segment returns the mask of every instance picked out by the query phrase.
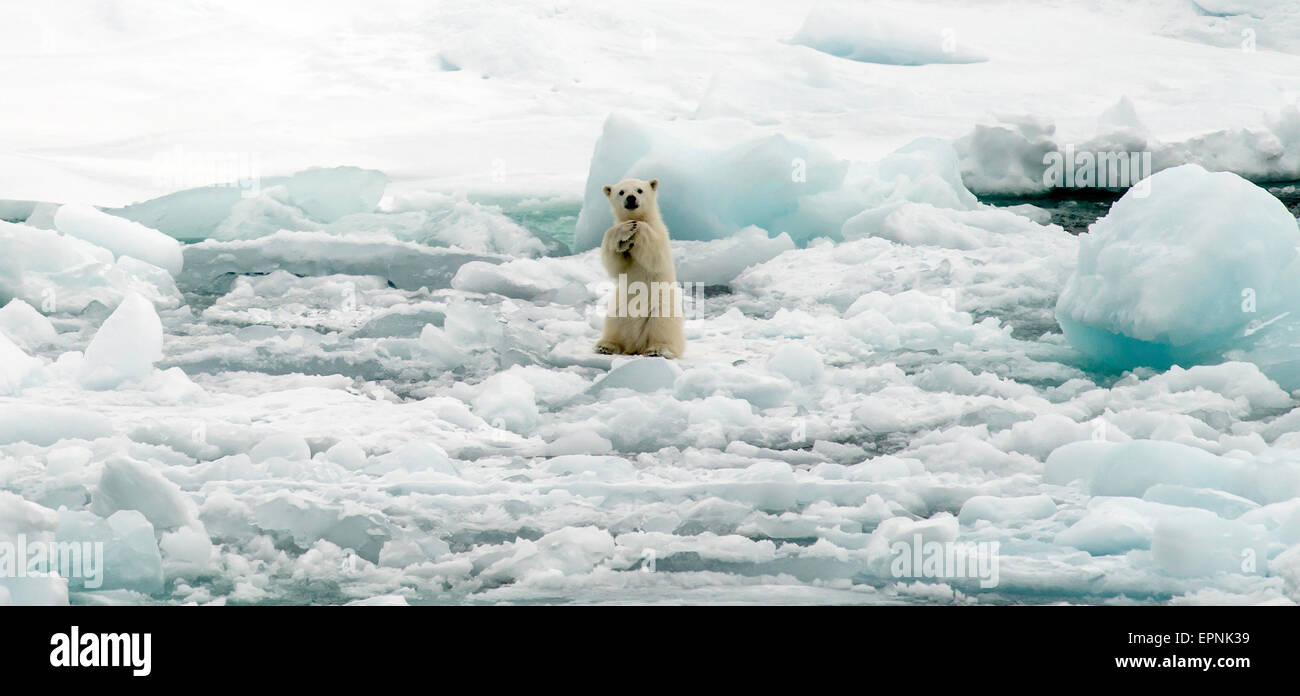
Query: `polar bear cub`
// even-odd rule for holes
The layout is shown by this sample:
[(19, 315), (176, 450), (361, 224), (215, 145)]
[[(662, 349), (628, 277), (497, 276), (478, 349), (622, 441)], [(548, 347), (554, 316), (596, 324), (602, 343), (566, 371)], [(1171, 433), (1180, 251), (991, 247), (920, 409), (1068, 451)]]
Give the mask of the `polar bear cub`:
[(601, 259), (607, 271), (616, 282), (616, 288), (610, 299), (601, 340), (595, 346), (596, 352), (656, 356), (675, 358), (681, 356), (685, 349), (681, 295), (677, 287), (667, 228), (663, 222), (657, 204), (658, 180), (625, 179), (616, 185), (603, 187), (616, 223), (605, 232), (601, 246)]

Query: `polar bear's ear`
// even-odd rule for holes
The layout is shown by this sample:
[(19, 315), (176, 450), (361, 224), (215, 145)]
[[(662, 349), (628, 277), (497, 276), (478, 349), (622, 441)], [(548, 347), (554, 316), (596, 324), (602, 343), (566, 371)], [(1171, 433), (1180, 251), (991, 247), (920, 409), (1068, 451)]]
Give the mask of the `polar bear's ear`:
[(606, 184), (603, 188), (604, 193), (608, 198), (611, 193), (612, 189), (612, 187), (608, 185), (607, 186)]
[(659, 183), (657, 179), (652, 179), (649, 181), (649, 185), (652, 190), (657, 190), (658, 183)]

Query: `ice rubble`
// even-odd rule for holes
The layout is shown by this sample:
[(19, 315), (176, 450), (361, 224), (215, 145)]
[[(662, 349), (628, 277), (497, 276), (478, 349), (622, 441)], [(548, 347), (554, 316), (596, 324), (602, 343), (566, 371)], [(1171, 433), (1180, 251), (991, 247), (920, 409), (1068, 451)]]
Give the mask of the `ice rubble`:
[(48, 446), (63, 440), (82, 439), (90, 440), (108, 436), (114, 431), (111, 422), (100, 414), (72, 407), (31, 404), (21, 409), (7, 409), (0, 417), (0, 443), (9, 444), (24, 442)]
[(989, 60), (983, 52), (959, 41), (956, 28), (930, 17), (923, 17), (899, 11), (878, 3), (867, 7), (858, 4), (822, 2), (815, 6), (791, 41), (835, 56), (863, 62), (910, 66), (938, 63), (974, 63)]
[[(113, 366), (117, 389), (85, 390), (74, 357), (54, 359), (47, 332), (28, 330), (39, 378), (22, 383), (21, 409), (0, 409), (0, 474), (31, 531), (104, 540), (116, 554), (105, 593), (77, 584), (3, 584), (12, 602), (131, 601), (152, 597), (171, 602), (360, 601), (386, 596), (413, 603), (785, 596), (853, 601), (1031, 601), (1043, 596), (1076, 600), (1205, 601), (1210, 596), (1285, 602), (1299, 598), (1287, 549), (1300, 542), (1300, 472), (1292, 397), (1249, 362), (1231, 362), (1100, 380), (1072, 365), (1078, 355), (1052, 327), (1056, 297), (1072, 270), (1079, 242), (1061, 229), (977, 204), (957, 182), (953, 153), (922, 143), (859, 169), (861, 188), (832, 192), (847, 201), (840, 237), (805, 244), (735, 224), (736, 237), (682, 242), (677, 251), (694, 280), (726, 287), (703, 297), (687, 327), (693, 353), (684, 361), (593, 356), (603, 277), (593, 250), (565, 257), (506, 258), (320, 230), (278, 232), (259, 239), (188, 244), (179, 285), (198, 306), (163, 312), (132, 296), (108, 318), (58, 318), (58, 350), (86, 348), (81, 363)], [(890, 572), (890, 547), (923, 540), (1001, 543), (1001, 583), (985, 592), (974, 577), (906, 584)], [(158, 362), (98, 347), (141, 332), (161, 340)], [(9, 327), (41, 324), (17, 304)], [(1259, 561), (1247, 571), (1237, 553), (1246, 547)]]
[(516, 256), (539, 256), (547, 252), (546, 242), (490, 205), (471, 202), (463, 196), (427, 191), (409, 191), (385, 197), (389, 177), (381, 171), (348, 167), (307, 169), (287, 177), (260, 178), (256, 190), (228, 185), (190, 189), (108, 211), (115, 216), (141, 222), (178, 239), (189, 241), (226, 241), (253, 240), (284, 231), (319, 231), (342, 237), (349, 236), (403, 241), (487, 253), (501, 253)]
[(388, 178), (383, 172), (352, 167), (339, 167), (330, 169), (313, 168), (294, 174), (285, 183), (290, 202), (315, 219), (325, 223), (334, 222), (347, 215), (373, 211), (377, 206), (387, 186)]
[(7, 395), (19, 393), (26, 382), (31, 381), (33, 373), (41, 368), (42, 364), (40, 360), (29, 355), (9, 338), (4, 333), (0, 333), (0, 395)]
[[(1100, 113), (1093, 132), (1072, 140), (1061, 135), (1049, 116), (1001, 114), (991, 122), (980, 123), (952, 143), (960, 156), (961, 176), (967, 187), (979, 194), (1040, 195), (1057, 188), (1068, 188), (1065, 182), (1047, 176), (1052, 157), (1074, 153), (1074, 160), (1063, 165), (1077, 172), (1087, 171), (1094, 180), (1089, 184), (1076, 184), (1081, 187), (1102, 185), (1097, 175), (1110, 164), (1093, 166), (1085, 159), (1100, 153), (1106, 156), (1138, 157), (1129, 168), (1129, 181), (1102, 187), (1122, 190), (1150, 174), (1186, 164), (1196, 164), (1212, 171), (1231, 171), (1253, 181), (1276, 181), (1300, 178), (1300, 110), (1295, 103), (1284, 104), (1267, 115), (1260, 126), (1210, 131), (1179, 140), (1154, 136), (1139, 115), (1140, 104), (1125, 96)], [(1125, 170), (1117, 168), (1106, 176), (1124, 176)]]
[(547, 252), (547, 244), (537, 235), (503, 214), (497, 206), (472, 202), (460, 196), (431, 192), (398, 194), (374, 219), (357, 218), (345, 228), (342, 221), (332, 229), (347, 231), (372, 225), (387, 228), (400, 239), (438, 246), (449, 246), (471, 251), (506, 254), (515, 257), (537, 257)]
[(1094, 363), (1117, 370), (1143, 365), (1161, 368), (1211, 358), (1246, 340), (1264, 326), (1300, 308), (1297, 263), (1300, 234), (1295, 217), (1276, 198), (1233, 173), (1210, 173), (1196, 165), (1185, 165), (1157, 173), (1119, 200), (1080, 240), (1077, 267), (1062, 291), (1055, 311), (1068, 340)]
[[(163, 562), (153, 527), (142, 513), (136, 510), (123, 510), (115, 512), (105, 518), (88, 511), (60, 509), (57, 516), (56, 541), (72, 543), (103, 543), (103, 584), (95, 590), (130, 590), (144, 596), (160, 592), (164, 586)], [(85, 589), (85, 579), (75, 575), (68, 579), (69, 590)]]
[(94, 303), (110, 308), (115, 307), (127, 293), (139, 294), (161, 308), (178, 307), (182, 302), (172, 276), (167, 270), (129, 256), (114, 259), (113, 252), (90, 242), (52, 230), (0, 221), (0, 245), (8, 252), (0, 258), (0, 301), (8, 302), (16, 298), (48, 312), (81, 313)]
[(802, 197), (839, 189), (848, 166), (820, 147), (775, 136), (718, 150), (683, 141), (669, 132), (654, 129), (623, 116), (614, 115), (607, 119), (593, 154), (575, 237), (576, 250), (595, 248), (613, 219), (602, 186), (630, 177), (655, 177), (660, 180), (659, 197), (661, 213), (674, 239), (707, 240), (731, 236), (743, 228), (753, 224), (773, 233), (789, 232), (801, 242), (816, 232), (788, 222), (797, 213)]
[(0, 333), (24, 349), (30, 350), (50, 344), (55, 341), (57, 333), (50, 320), (25, 301), (17, 298), (0, 308)]
[[(0, 403), (0, 532), (105, 540), (113, 557), (106, 593), (55, 579), (0, 580), (0, 603), (133, 602), (487, 603), (516, 601), (1067, 602), (1289, 602), (1300, 600), (1300, 459), (1296, 402), (1265, 357), (1286, 360), (1291, 333), (1267, 329), (1221, 364), (1101, 376), (1078, 369), (1078, 353), (1055, 329), (1056, 298), (1076, 265), (1078, 241), (1059, 228), (977, 204), (961, 178), (957, 148), (924, 139), (873, 162), (849, 161), (801, 143), (851, 105), (932, 103), (869, 66), (786, 45), (800, 56), (816, 118), (772, 120), (782, 134), (705, 147), (678, 131), (610, 118), (592, 164), (589, 184), (644, 171), (676, 185), (665, 198), (682, 279), (713, 285), (687, 325), (692, 351), (684, 362), (593, 356), (603, 275), (591, 247), (608, 214), (604, 198), (587, 196), (575, 255), (547, 258), (499, 212), (447, 194), (421, 194), (324, 212), (309, 213), (278, 180), (246, 199), (238, 188), (198, 190), (135, 207), (145, 225), (187, 240), (231, 236), (187, 246), (176, 290), (153, 284), (168, 272), (52, 230), (54, 208), (0, 231), (15, 254), (0, 260), (0, 299), (23, 298), (0, 316), (5, 365), (30, 365)], [(1000, 543), (1003, 582), (989, 591), (970, 578), (916, 581), (891, 575), (889, 546), (915, 540)], [(116, 306), (153, 337), (153, 321), (130, 291), (152, 300), (163, 335), (159, 362), (100, 361), (135, 376), (112, 389), (87, 389), (77, 378), (78, 352), (119, 333), (103, 317)], [(459, 77), (493, 85), (535, 68), (485, 44), (438, 48), (464, 64)], [(1031, 180), (1056, 132), (1030, 123), (1013, 134), (1004, 188)], [(1278, 173), (1289, 167), (1286, 128), (1249, 139), (1231, 135), (1187, 145), (1189, 151), (1258, 147)], [(1141, 99), (1102, 114), (1101, 131), (1120, 145), (1153, 132), (1138, 118)], [(883, 138), (909, 142), (917, 126), (882, 121)], [(725, 81), (714, 81), (705, 117), (726, 101)], [(49, 258), (80, 259), (79, 274), (64, 273)], [(860, 69), (881, 86), (869, 90), (849, 69)], [(803, 15), (781, 25), (787, 37)]]
[(795, 247), (793, 240), (785, 231), (771, 238), (760, 227), (750, 226), (740, 230), (734, 235), (725, 239), (704, 243), (686, 241), (674, 244), (677, 279), (682, 282), (699, 283), (707, 285), (726, 285), (747, 268), (769, 260)]
[[(460, 266), (451, 282), (451, 287), (461, 291), (498, 294), (508, 298), (576, 304), (589, 296), (588, 288), (609, 281), (603, 269), (587, 266), (578, 266), (559, 259), (512, 259), (501, 263), (493, 261), (469, 261)], [(698, 282), (700, 278), (691, 278)]]
[(145, 517), (154, 528), (165, 530), (174, 530), (194, 522), (196, 513), (193, 504), (176, 485), (146, 464), (127, 457), (117, 456), (105, 461), (100, 478), (91, 497), (90, 511), (106, 519), (118, 511), (128, 510), (137, 511)]
[(53, 217), (53, 224), (60, 232), (89, 242), (112, 252), (119, 260), (123, 257), (129, 257), (146, 262), (163, 269), (173, 277), (180, 273), (183, 261), (181, 246), (175, 239), (137, 223), (110, 215), (85, 204), (61, 205)]
[(325, 225), (307, 217), (301, 210), (279, 200), (284, 195), (282, 187), (263, 190), (259, 197), (239, 203), (207, 238), (216, 241), (254, 240), (285, 231), (316, 231), (341, 238), (372, 239), (379, 241), (411, 242), (434, 247), (447, 247), (469, 252), (508, 254), (514, 256), (533, 257), (545, 254), (548, 247), (544, 241), (492, 207), (472, 203), (462, 198), (443, 194), (401, 197), (387, 210), (350, 214)]
[(752, 225), (772, 235), (785, 234), (800, 246), (817, 237), (840, 239), (844, 221), (866, 210), (913, 200), (952, 209), (975, 209), (976, 198), (962, 185), (955, 153), (947, 142), (930, 138), (917, 139), (879, 161), (867, 164), (844, 161), (817, 145), (776, 135), (720, 146), (697, 144), (665, 129), (648, 126), (626, 116), (612, 115), (607, 119), (593, 153), (575, 236), (575, 250), (596, 248), (605, 231), (613, 222), (603, 185), (630, 177), (655, 177), (660, 180), (659, 199), (662, 214), (674, 240), (714, 240), (736, 236)]
[[(355, 167), (309, 168), (289, 176), (260, 178), (185, 190), (108, 211), (116, 216), (138, 222), (178, 239), (197, 240), (206, 238), (220, 227), (234, 228), (259, 212), (268, 217), (280, 213), (280, 219), (332, 223), (347, 215), (375, 212), (389, 180), (383, 172)], [(240, 234), (237, 229), (229, 234)]]
[(111, 389), (126, 381), (138, 381), (150, 375), (156, 362), (162, 358), (163, 327), (152, 305), (139, 295), (128, 294), (100, 327), (87, 347), (81, 366), (81, 380), (88, 388)]
[(949, 210), (927, 203), (898, 202), (865, 211), (846, 220), (842, 228), (842, 235), (847, 239), (878, 237), (913, 246), (929, 245), (968, 250), (999, 246), (991, 241), (994, 236), (1003, 236), (1005, 240), (1019, 236), (1032, 236), (1042, 225), (1000, 209), (988, 208), (977, 210)]
[(379, 276), (401, 289), (446, 288), (462, 265), (471, 261), (500, 262), (503, 258), (451, 249), (435, 248), (390, 238), (334, 235), (323, 232), (280, 231), (257, 239), (226, 242), (208, 241), (185, 246), (186, 266), (180, 281), (187, 286), (211, 291), (230, 281), (234, 274), (269, 273), (278, 270), (305, 276), (335, 273), (359, 276)]
[(606, 389), (628, 389), (639, 392), (652, 392), (662, 389), (672, 389), (682, 370), (670, 361), (662, 358), (652, 359), (633, 359), (613, 365), (611, 370), (591, 386), (591, 393), (597, 393)]
[(1224, 354), (1226, 359), (1245, 361), (1258, 365), (1271, 378), (1288, 390), (1300, 389), (1300, 322), (1295, 321), (1299, 316), (1292, 312), (1283, 317), (1278, 317), (1271, 323), (1263, 326), (1239, 346), (1229, 348)]

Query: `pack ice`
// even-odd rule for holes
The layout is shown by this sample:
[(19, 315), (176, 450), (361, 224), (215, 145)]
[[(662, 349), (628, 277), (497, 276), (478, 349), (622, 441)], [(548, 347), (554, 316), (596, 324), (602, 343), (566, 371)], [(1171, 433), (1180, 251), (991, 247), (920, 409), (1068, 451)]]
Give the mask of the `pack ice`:
[[(129, 183), (70, 179), (49, 156), (0, 171), (26, 201), (2, 206), (0, 267), (0, 604), (447, 604), (554, 603), (1294, 604), (1300, 597), (1300, 462), (1294, 220), (1261, 188), (1217, 169), (1269, 180), (1297, 176), (1297, 112), (1280, 95), (1296, 71), (1291, 14), (1265, 3), (1161, 1), (1094, 10), (1075, 5), (934, 3), (935, 10), (964, 20), (955, 36), (889, 2), (850, 17), (783, 3), (756, 13), (696, 4), (510, 7), (446, 0), (388, 37), (376, 12), (354, 29), (350, 12), (298, 14), (275, 50), (320, 61), (278, 60), (233, 39), (277, 12), (228, 15), (225, 4), (168, 4), (126, 15), (152, 26), (184, 17), (183, 55), (140, 38), (135, 20), (101, 33), (164, 65), (217, 55), (241, 69), (194, 138), (243, 126), (255, 146), (287, 154), (286, 176), (185, 190), (103, 211), (34, 193), (84, 185), (128, 201)], [(681, 279), (692, 283), (684, 360), (594, 355), (608, 284), (594, 248), (611, 215), (599, 187), (627, 176), (657, 177)], [(973, 193), (1041, 191), (1042, 152), (1094, 136), (1123, 150), (1154, 148), (1158, 173), (1077, 238), (1030, 209), (984, 206)], [(90, 21), (72, 16), (43, 42), (10, 28), (8, 48), (54, 53), (5, 63), (10, 91), (36, 105), (112, 97), (69, 73), (57, 41)], [(22, 536), (29, 543), (102, 544), (102, 578), (74, 565), (55, 575), (18, 572), (2, 543)], [(93, 124), (97, 159), (169, 136), (131, 131), (137, 113)], [(498, 146), (516, 198), (488, 200), (454, 190), (492, 169)], [(48, 128), (5, 129), (65, 154), (71, 109), (48, 109)], [(972, 555), (970, 565), (897, 563), (933, 547)], [(294, 133), (250, 127), (270, 103), (296, 119)], [(642, 74), (650, 100), (601, 59), (615, 51)], [(617, 28), (654, 27), (660, 49), (640, 54)], [(191, 94), (155, 70), (137, 93)], [(1257, 53), (1217, 48), (1265, 26)], [(1024, 32), (1004, 16), (1010, 13), (1072, 31)], [(352, 162), (364, 151), (367, 166), (301, 170), (304, 160)], [(282, 91), (333, 86), (300, 104)], [(690, 11), (703, 28), (683, 27), (672, 10)], [(1096, 71), (1076, 71), (1081, 55), (1096, 57)]]

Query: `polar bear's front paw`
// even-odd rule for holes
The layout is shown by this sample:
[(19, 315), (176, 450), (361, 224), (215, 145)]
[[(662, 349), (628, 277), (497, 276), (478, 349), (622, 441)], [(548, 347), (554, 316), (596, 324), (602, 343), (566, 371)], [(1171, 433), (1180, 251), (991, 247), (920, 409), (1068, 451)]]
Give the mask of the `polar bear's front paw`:
[(618, 346), (611, 342), (602, 340), (595, 345), (594, 349), (597, 354), (614, 354), (620, 352)]
[(676, 353), (666, 346), (650, 346), (642, 354), (648, 357), (663, 357), (668, 359), (672, 359), (676, 358)]
[(633, 246), (635, 237), (640, 230), (640, 226), (638, 221), (627, 221), (620, 225), (618, 231), (617, 242), (615, 246), (617, 251), (624, 254), (628, 253)]

